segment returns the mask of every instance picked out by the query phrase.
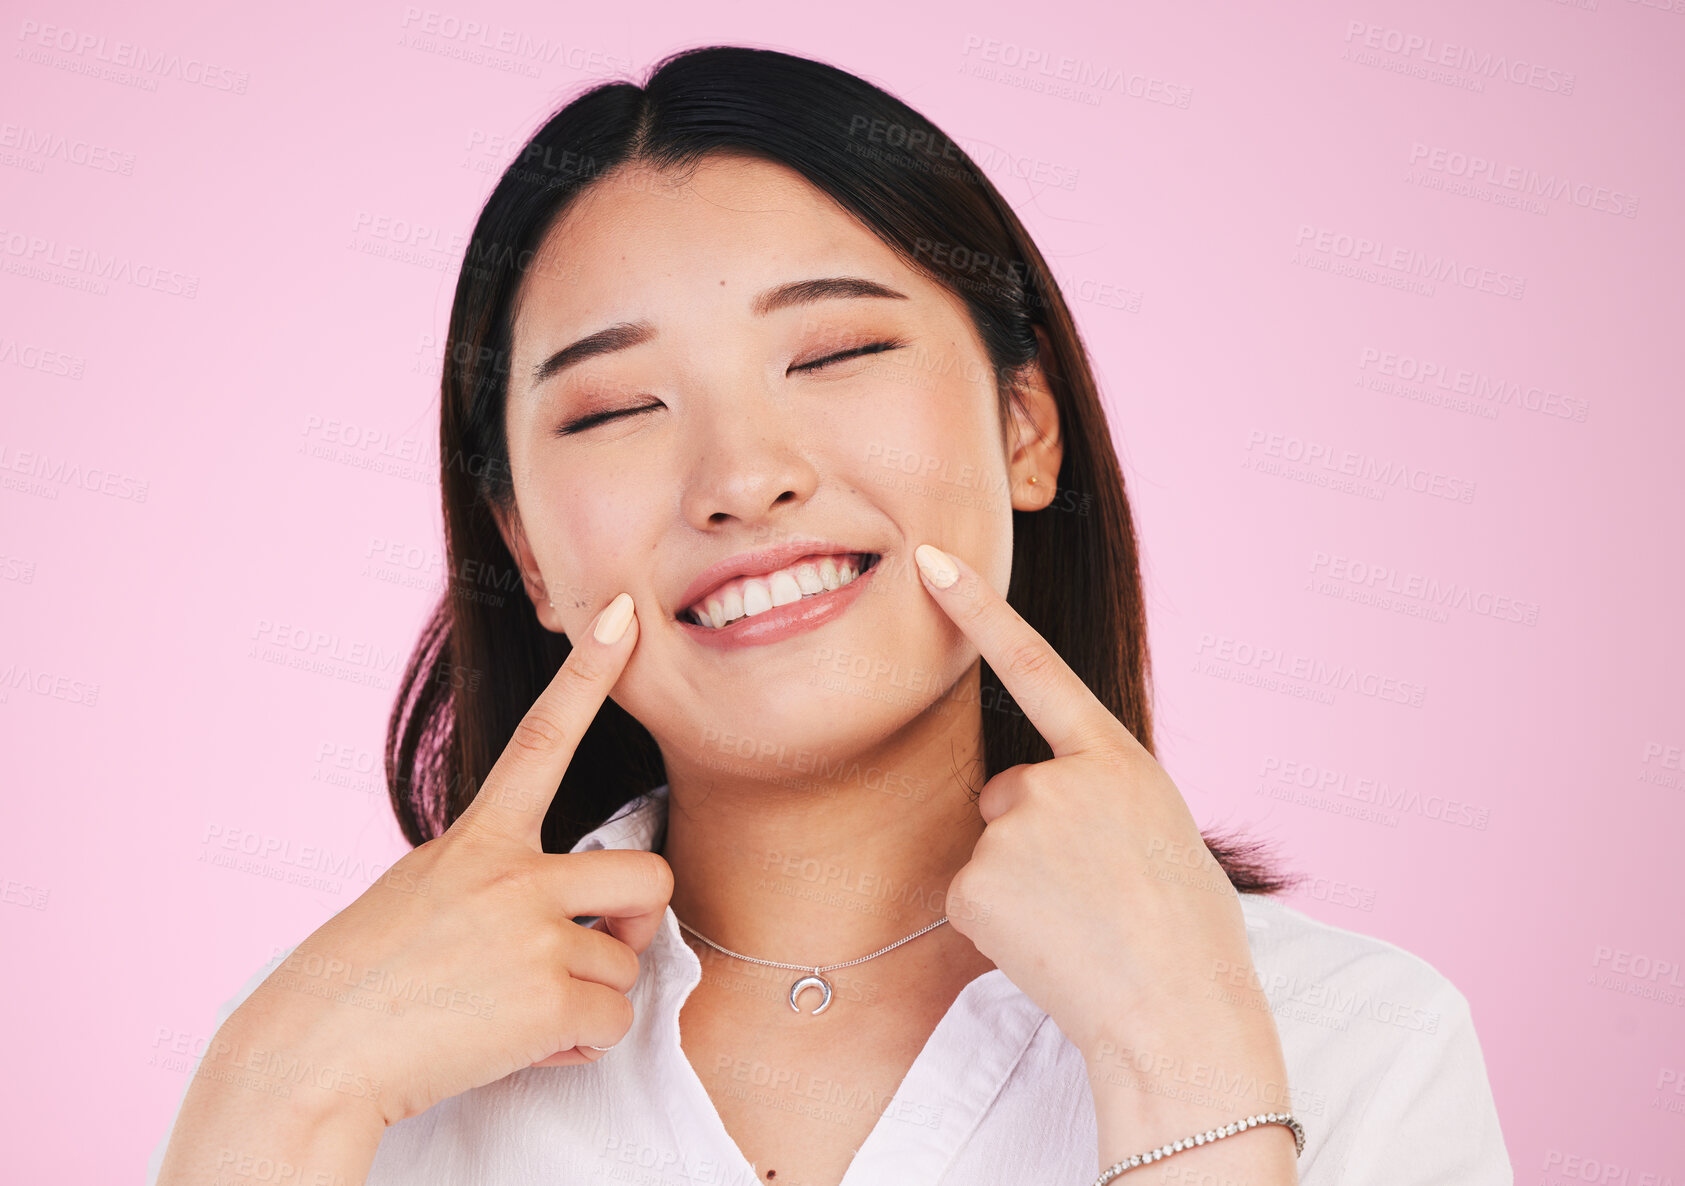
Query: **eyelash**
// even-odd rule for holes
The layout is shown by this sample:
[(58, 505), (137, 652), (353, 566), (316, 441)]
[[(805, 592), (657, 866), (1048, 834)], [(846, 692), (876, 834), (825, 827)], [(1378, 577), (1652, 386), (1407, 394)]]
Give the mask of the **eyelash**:
[[(813, 373), (834, 364), (855, 358), (900, 348), (905, 343), (898, 339), (887, 339), (873, 342), (823, 357), (814, 361), (789, 368), (791, 372)], [(592, 413), (563, 425), (556, 430), (557, 435), (570, 435), (587, 430), (601, 423), (653, 409), (662, 405), (657, 403), (633, 407)]]
[(812, 362), (791, 368), (791, 370), (804, 372), (818, 370), (835, 363), (866, 355), (883, 352), (901, 347), (904, 343), (896, 338), (876, 341), (821, 358)]

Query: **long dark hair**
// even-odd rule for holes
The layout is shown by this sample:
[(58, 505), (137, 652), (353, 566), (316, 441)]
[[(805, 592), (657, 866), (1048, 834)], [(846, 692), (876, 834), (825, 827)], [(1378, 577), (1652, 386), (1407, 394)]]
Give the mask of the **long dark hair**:
[[(444, 832), (470, 802), (524, 714), (570, 652), (569, 641), (538, 623), (492, 513), (494, 505), (513, 519), (514, 495), (504, 429), (515, 296), (549, 230), (584, 190), (621, 166), (640, 162), (680, 172), (712, 152), (747, 154), (791, 167), (857, 217), (912, 266), (964, 299), (997, 377), (1003, 426), (1023, 368), (1039, 360), (1059, 409), (1064, 447), (1054, 504), (1038, 513), (1014, 511), (1011, 603), (1149, 751), (1153, 750), (1150, 665), (1136, 536), (1121, 472), (1088, 358), (1064, 298), (1024, 226), (972, 160), (931, 122), (890, 94), (847, 72), (800, 56), (743, 47), (705, 47), (674, 54), (658, 64), (642, 87), (624, 81), (593, 86), (552, 115), (504, 172), (477, 220), (454, 293), (441, 377), (441, 478), (449, 583), (407, 666), (389, 724), (385, 764), (391, 800), (405, 837), (415, 846)], [(582, 836), (666, 778), (658, 746), (642, 724), (609, 698), (581, 741), (542, 826), (544, 850), (567, 853)], [(976, 785), (1012, 765), (1048, 760), (1052, 752), (985, 663), (980, 671), (986, 769)], [(1205, 840), (1237, 891), (1272, 894), (1291, 882), (1272, 871), (1257, 843), (1206, 833)]]

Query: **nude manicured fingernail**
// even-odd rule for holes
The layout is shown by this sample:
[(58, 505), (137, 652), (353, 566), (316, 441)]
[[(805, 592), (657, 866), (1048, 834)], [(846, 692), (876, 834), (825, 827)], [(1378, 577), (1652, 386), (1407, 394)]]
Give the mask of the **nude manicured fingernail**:
[(593, 627), (593, 636), (599, 643), (612, 644), (619, 641), (624, 634), (631, 620), (633, 613), (633, 600), (628, 593), (622, 592), (599, 613)]
[(921, 544), (915, 550), (915, 559), (921, 571), (930, 582), (942, 588), (950, 587), (959, 576), (958, 570), (946, 553), (928, 544)]

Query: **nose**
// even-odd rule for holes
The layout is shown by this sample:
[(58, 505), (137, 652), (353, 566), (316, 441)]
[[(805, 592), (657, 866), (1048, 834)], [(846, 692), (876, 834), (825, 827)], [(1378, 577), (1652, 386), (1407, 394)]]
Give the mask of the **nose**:
[(781, 508), (792, 508), (807, 502), (817, 487), (818, 475), (812, 463), (798, 450), (793, 427), (770, 410), (761, 411), (754, 426), (737, 425), (732, 430), (706, 434), (708, 439), (698, 441), (697, 455), (682, 495), (683, 514), (688, 524), (700, 530), (715, 530), (736, 520), (751, 528), (769, 530)]

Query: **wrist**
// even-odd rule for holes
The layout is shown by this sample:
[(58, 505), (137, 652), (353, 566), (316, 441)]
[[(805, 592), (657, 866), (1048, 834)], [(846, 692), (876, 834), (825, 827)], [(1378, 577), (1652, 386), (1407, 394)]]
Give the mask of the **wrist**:
[(1096, 1184), (1107, 1183), (1124, 1173), (1132, 1173), (1131, 1186), (1221, 1182), (1227, 1184), (1244, 1183), (1248, 1186), (1295, 1186), (1299, 1181), (1297, 1130), (1280, 1113), (1256, 1114), (1222, 1125), (1182, 1132), (1178, 1137), (1147, 1148), (1134, 1146), (1112, 1153), (1102, 1132)]
[[(1208, 1130), (1223, 1128), (1251, 1115), (1293, 1112), (1285, 1058), (1270, 1014), (1264, 1013), (1264, 1026), (1249, 1018), (1242, 1024), (1224, 1024), (1223, 1018), (1183, 1019), (1178, 1026), (1149, 1029), (1137, 1023), (1127, 1034), (1118, 1026), (1083, 1050), (1100, 1133), (1102, 1165)], [(1259, 1138), (1255, 1144), (1273, 1145), (1279, 1138)], [(1287, 1147), (1291, 1153), (1294, 1143), (1288, 1133)]]
[(358, 1130), (379, 1136), (391, 1122), (385, 1111), (390, 1085), (365, 1064), (350, 1041), (331, 1028), (332, 1018), (321, 1011), (283, 1009), (256, 994), (232, 1014), (213, 1038), (195, 1077), (224, 1085), (245, 1095), (272, 1101), (306, 1124), (329, 1126), (349, 1134)]
[(254, 1181), (265, 1179), (307, 1182), (361, 1183), (365, 1180), (387, 1125), (365, 1102), (294, 1082), (299, 1065), (321, 1066), (312, 1056), (287, 1054), (271, 1031), (231, 1016), (213, 1039), (192, 1080), (171, 1132), (157, 1186), (183, 1186), (210, 1181)]

